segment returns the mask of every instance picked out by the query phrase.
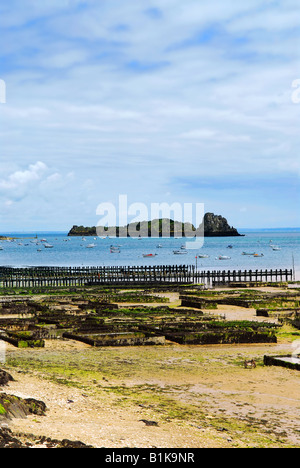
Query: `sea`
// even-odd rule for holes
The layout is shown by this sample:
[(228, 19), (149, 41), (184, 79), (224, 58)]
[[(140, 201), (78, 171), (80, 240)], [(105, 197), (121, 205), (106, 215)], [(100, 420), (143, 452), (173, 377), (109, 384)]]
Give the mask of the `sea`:
[[(0, 241), (0, 266), (26, 267), (33, 266), (114, 266), (169, 265), (195, 265), (198, 271), (219, 270), (293, 269), (295, 281), (300, 281), (300, 229), (291, 229), (240, 230), (242, 237), (205, 237), (202, 248), (197, 244), (193, 245), (195, 239), (175, 238), (150, 238), (68, 237), (67, 232), (4, 233), (0, 235), (9, 236), (14, 239)], [(150, 257), (143, 257), (150, 254), (154, 255)], [(47, 248), (47, 243), (53, 247)], [(188, 245), (189, 249), (183, 249)]]

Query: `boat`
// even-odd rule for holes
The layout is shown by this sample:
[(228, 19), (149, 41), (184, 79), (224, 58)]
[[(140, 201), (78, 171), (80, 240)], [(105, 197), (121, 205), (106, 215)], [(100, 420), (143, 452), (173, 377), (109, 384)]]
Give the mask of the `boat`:
[(155, 247), (158, 248), (162, 248), (162, 246), (163, 245), (159, 244)]
[(221, 256), (217, 257), (217, 259), (222, 260), (227, 260), (232, 258), (228, 256), (224, 256), (220, 255)]
[(156, 254), (151, 254), (153, 253), (149, 254), (143, 254), (143, 257), (154, 257), (158, 255)]
[(185, 250), (176, 250), (174, 251), (173, 252), (173, 253), (179, 255), (185, 254), (189, 253)]
[(90, 244), (85, 247), (87, 248), (93, 248), (97, 246), (94, 244)]
[(198, 258), (209, 258), (209, 255), (203, 254), (199, 255), (198, 254)]
[(115, 246), (111, 245), (110, 248), (110, 253), (120, 253), (120, 249), (119, 246)]
[(110, 248), (111, 251), (119, 251), (120, 250), (119, 246), (115, 246), (111, 245)]
[(272, 250), (274, 251), (278, 251), (282, 249), (281, 248), (277, 246), (272, 246)]
[(252, 255), (252, 256), (256, 253), (254, 252), (250, 253), (246, 252), (242, 252), (242, 255)]
[(228, 245), (227, 248), (233, 248), (233, 246), (232, 245)]
[(257, 257), (262, 257), (265, 255), (263, 253), (259, 254), (256, 254), (256, 253), (252, 256)]
[(53, 245), (52, 245), (48, 243), (44, 243), (44, 247), (47, 248), (53, 248)]

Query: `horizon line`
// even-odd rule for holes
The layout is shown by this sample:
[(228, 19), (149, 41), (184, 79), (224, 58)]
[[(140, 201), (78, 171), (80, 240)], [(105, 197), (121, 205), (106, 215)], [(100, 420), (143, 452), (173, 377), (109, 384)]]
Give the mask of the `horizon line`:
[[(67, 233), (71, 230), (70, 229), (66, 230), (59, 230), (61, 229), (53, 230), (48, 230), (46, 229), (42, 230), (33, 229), (29, 230), (18, 230), (4, 231), (0, 231), (0, 235), (7, 235), (13, 233), (35, 234), (48, 232), (49, 233)], [(252, 227), (241, 227), (236, 229), (248, 231), (265, 230), (300, 230), (300, 226), (296, 227), (292, 227), (289, 226), (285, 227)]]

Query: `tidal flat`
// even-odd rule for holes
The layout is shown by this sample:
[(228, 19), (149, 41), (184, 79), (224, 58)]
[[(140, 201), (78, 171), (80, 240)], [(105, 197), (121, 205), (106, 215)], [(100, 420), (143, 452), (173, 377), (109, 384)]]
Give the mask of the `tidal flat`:
[[(47, 405), (46, 415), (30, 415), (23, 419), (14, 418), (7, 422), (13, 433), (34, 440), (42, 437), (75, 440), (94, 447), (179, 448), (225, 447), (231, 448), (270, 447), (300, 447), (300, 402), (299, 371), (264, 365), (264, 355), (286, 355), (291, 353), (295, 342), (300, 339), (300, 331), (296, 326), (298, 316), (284, 313), (281, 300), (279, 313), (274, 310), (275, 294), (297, 302), (296, 293), (283, 288), (267, 286), (250, 290), (252, 298), (255, 291), (268, 293), (271, 306), (267, 317), (257, 316), (257, 307), (245, 307), (219, 303), (215, 308), (201, 309), (203, 316), (225, 321), (235, 320), (274, 324), (275, 342), (182, 345), (167, 339), (163, 345), (141, 346), (92, 346), (76, 339), (66, 339), (60, 333), (45, 335), (43, 347), (19, 347), (5, 342), (5, 362), (0, 366), (15, 378), (5, 388), (5, 392), (19, 397), (40, 399)], [(119, 298), (116, 310), (111, 309), (105, 320), (103, 313), (90, 306), (78, 313), (75, 303), (83, 299), (81, 291), (76, 291), (76, 301), (72, 292), (72, 302), (52, 294), (32, 294), (30, 300), (48, 307), (47, 311), (59, 315), (63, 312), (82, 320), (87, 315), (100, 317), (107, 323), (124, 321), (124, 314), (132, 325), (132, 316), (127, 309), (133, 307), (135, 324), (137, 316), (137, 305), (143, 312), (141, 320), (145, 321), (145, 307), (149, 308), (147, 318), (152, 317), (155, 323), (183, 323), (182, 307), (179, 297), (182, 292), (174, 291), (163, 292), (151, 291), (151, 303), (145, 300), (145, 292), (138, 292), (128, 301), (128, 294)], [(220, 289), (213, 292), (214, 298), (234, 294)], [(185, 322), (195, 315), (195, 309), (183, 309), (191, 312), (184, 315)], [(33, 317), (46, 312), (45, 308), (30, 312)], [(3, 310), (2, 319), (12, 318), (7, 309)], [(85, 292), (84, 299), (92, 293), (94, 300), (99, 292)], [(245, 362), (255, 362), (255, 367), (246, 367)], [(47, 324), (53, 332), (55, 326)], [(268, 305), (265, 295), (263, 305)], [(203, 296), (208, 297), (209, 292), (205, 291)], [(161, 309), (162, 305), (172, 310)]]

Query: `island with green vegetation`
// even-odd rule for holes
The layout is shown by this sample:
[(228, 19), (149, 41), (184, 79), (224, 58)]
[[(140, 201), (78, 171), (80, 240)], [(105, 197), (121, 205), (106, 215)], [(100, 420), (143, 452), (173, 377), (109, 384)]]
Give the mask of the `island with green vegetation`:
[(67, 236), (98, 236), (100, 231), (102, 235), (114, 235), (117, 237), (191, 237), (195, 236), (202, 237), (203, 235), (207, 237), (218, 237), (241, 236), (237, 229), (229, 225), (225, 217), (211, 213), (206, 213), (201, 224), (196, 228), (192, 223), (184, 223), (167, 218), (161, 218), (148, 221), (130, 223), (126, 226), (121, 227), (117, 226), (110, 227), (98, 226), (89, 227), (74, 225)]

